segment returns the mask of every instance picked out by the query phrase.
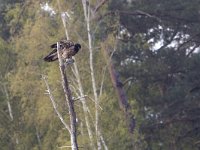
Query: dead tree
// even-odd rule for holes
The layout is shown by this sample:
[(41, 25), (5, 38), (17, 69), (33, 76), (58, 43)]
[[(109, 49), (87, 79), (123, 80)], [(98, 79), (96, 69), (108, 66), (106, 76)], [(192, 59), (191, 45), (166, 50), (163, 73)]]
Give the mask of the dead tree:
[(54, 109), (57, 115), (63, 124), (65, 128), (69, 131), (71, 139), (71, 146), (70, 146), (72, 150), (78, 150), (77, 134), (76, 123), (76, 115), (74, 107), (74, 100), (73, 100), (71, 91), (69, 87), (67, 76), (65, 70), (65, 66), (61, 57), (60, 52), (60, 45), (58, 41), (57, 43), (57, 53), (59, 62), (59, 66), (61, 75), (62, 85), (65, 97), (65, 99), (67, 103), (69, 114), (70, 121), (70, 125), (67, 124), (61, 114), (58, 110), (53, 96), (48, 83), (45, 76), (42, 76), (43, 80), (44, 79), (46, 87), (47, 87), (47, 94), (49, 94), (50, 99), (52, 103)]
[(86, 0), (82, 0), (82, 2), (84, 13), (85, 20), (87, 28), (88, 41), (89, 53), (90, 54), (89, 57), (90, 71), (92, 83), (92, 87), (94, 96), (95, 104), (95, 126), (97, 141), (97, 146), (98, 148), (96, 149), (100, 150), (102, 149), (100, 140), (99, 121), (99, 100), (97, 92), (96, 83), (94, 72), (93, 61), (93, 53), (92, 38), (91, 34), (90, 17), (90, 5), (88, 5)]
[[(91, 148), (95, 150), (96, 149), (94, 141), (94, 137), (92, 131), (92, 124), (89, 118), (89, 108), (86, 103), (86, 99), (84, 93), (84, 91), (80, 77), (78, 68), (75, 60), (73, 67), (72, 68), (72, 72), (74, 73), (75, 77), (75, 79), (78, 84), (74, 85), (77, 87), (78, 91), (78, 97), (81, 97), (80, 101), (82, 104), (84, 115), (85, 122), (88, 133), (88, 135), (90, 142)], [(90, 67), (92, 83), (92, 87), (94, 92), (94, 96), (96, 109), (95, 116), (95, 126), (97, 138), (97, 143), (98, 149), (101, 149), (101, 142), (104, 147), (105, 150), (109, 149), (108, 148), (104, 140), (103, 136), (98, 128), (98, 117), (99, 119), (98, 110), (99, 106), (98, 102), (98, 98), (94, 76), (93, 61), (92, 62), (93, 56), (92, 49), (92, 44), (91, 33), (88, 32), (88, 38), (89, 44), (88, 42), (88, 47), (90, 51)], [(68, 31), (67, 26), (70, 22), (64, 17), (66, 16), (62, 16), (62, 12), (61, 5), (59, 0), (57, 0), (57, 2), (61, 16), (62, 21), (66, 36), (66, 37), (69, 41), (69, 35)], [(85, 15), (87, 12), (87, 19), (85, 18), (87, 21), (86, 20), (87, 27), (87, 31), (90, 31), (90, 25), (89, 21), (90, 17), (89, 11), (90, 13), (90, 7), (86, 8), (85, 3), (86, 5), (86, 1), (82, 1), (84, 12)], [(104, 3), (98, 3), (97, 8), (96, 12)], [(89, 9), (88, 11), (86, 10), (85, 12), (85, 9)], [(74, 31), (75, 33), (77, 32), (75, 31)]]
[(76, 123), (76, 115), (74, 107), (74, 102), (72, 98), (72, 94), (71, 91), (69, 87), (67, 76), (65, 70), (65, 66), (61, 57), (60, 52), (60, 45), (58, 41), (57, 43), (57, 51), (59, 63), (60, 73), (61, 73), (62, 85), (64, 92), (66, 101), (68, 106), (70, 119), (70, 130), (71, 142), (72, 150), (78, 150), (77, 136)]

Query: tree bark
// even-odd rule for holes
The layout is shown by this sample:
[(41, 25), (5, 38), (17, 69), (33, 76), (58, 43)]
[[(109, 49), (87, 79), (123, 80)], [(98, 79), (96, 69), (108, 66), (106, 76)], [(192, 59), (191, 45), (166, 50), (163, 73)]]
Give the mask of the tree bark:
[(71, 131), (69, 126), (64, 120), (64, 119), (60, 113), (57, 108), (56, 103), (53, 96), (48, 83), (46, 78), (43, 74), (42, 77), (44, 81), (47, 88), (47, 93), (49, 96), (54, 109), (59, 119), (60, 119), (64, 126), (69, 132), (71, 135)]
[[(77, 88), (78, 88), (81, 99), (80, 100), (82, 104), (83, 108), (84, 116), (87, 129), (88, 134), (90, 141), (91, 148), (94, 150), (96, 149), (95, 146), (94, 141), (91, 124), (89, 118), (88, 109), (89, 111), (89, 109), (86, 103), (85, 99), (84, 92), (80, 78), (80, 77), (77, 65), (75, 60), (74, 65), (74, 69), (73, 73), (75, 74), (77, 82), (78, 82)], [(62, 16), (62, 14), (61, 5), (59, 0), (57, 0), (57, 2), (61, 16), (62, 21), (66, 36), (67, 40), (69, 40), (69, 34), (67, 29), (66, 18)], [(93, 63), (92, 59), (93, 59), (92, 46), (91, 42), (92, 42), (91, 36), (89, 33), (88, 37), (89, 45), (88, 47), (91, 53), (90, 54), (90, 64), (94, 64)], [(102, 146), (100, 144), (100, 137), (102, 142), (102, 143), (105, 149), (105, 150), (108, 149), (106, 144), (100, 131), (99, 131), (95, 133), (98, 135), (100, 135), (97, 146), (98, 145)], [(92, 65), (91, 65), (90, 66), (91, 70), (92, 70), (91, 73), (93, 78), (92, 79), (94, 84), (93, 85), (93, 90), (96, 92), (96, 85), (94, 77), (94, 70)], [(88, 13), (89, 13), (90, 9), (89, 7), (83, 7), (83, 9), (89, 9), (83, 12), (86, 13), (87, 19), (91, 18), (90, 17)], [(98, 110), (96, 109), (97, 110), (95, 114), (96, 114), (96, 118), (97, 118), (95, 123), (95, 127), (97, 130), (98, 116)], [(96, 108), (98, 108), (98, 103), (97, 105), (98, 99), (97, 93), (95, 93), (94, 94), (96, 101), (95, 105), (96, 103)], [(90, 27), (89, 20), (86, 21), (87, 25), (87, 29), (91, 30), (90, 29)], [(97, 8), (98, 9), (104, 4), (99, 4)], [(73, 58), (74, 60), (76, 59), (74, 58)], [(76, 32), (75, 30), (74, 32)], [(92, 66), (92, 68), (91, 67)]]
[(92, 84), (93, 91), (95, 103), (95, 126), (97, 141), (97, 146), (98, 148), (96, 149), (100, 150), (102, 149), (101, 146), (99, 131), (99, 101), (97, 93), (96, 82), (94, 74), (93, 59), (93, 53), (92, 40), (90, 24), (90, 5), (89, 3), (88, 5), (86, 0), (82, 0), (82, 2), (84, 13), (87, 29), (88, 38), (89, 50), (89, 54), (90, 52), (89, 56), (90, 72), (91, 76)]
[(88, 108), (85, 100), (86, 100), (85, 98), (83, 89), (82, 84), (81, 82), (79, 73), (78, 68), (76, 62), (74, 64), (75, 74), (78, 84), (79, 94), (80, 92), (80, 97), (82, 97), (80, 100), (82, 104), (83, 108), (84, 116), (87, 129), (88, 135), (90, 140), (90, 144), (93, 150), (95, 150), (96, 149), (94, 143), (91, 127), (89, 120), (88, 112), (86, 111), (90, 108)]
[(65, 96), (69, 111), (70, 120), (71, 138), (71, 142), (72, 150), (78, 150), (77, 136), (76, 123), (76, 114), (74, 108), (74, 100), (73, 102), (71, 91), (69, 87), (67, 76), (65, 72), (65, 67), (63, 63), (63, 61), (60, 55), (60, 45), (58, 41), (57, 44), (57, 51), (59, 63), (60, 72), (61, 74), (62, 84)]
[(110, 76), (111, 80), (117, 95), (119, 102), (120, 107), (123, 111), (125, 114), (126, 119), (128, 124), (129, 130), (129, 132), (133, 134), (135, 126), (135, 120), (134, 116), (131, 112), (130, 105), (129, 105), (127, 96), (123, 87), (123, 83), (120, 80), (119, 75), (115, 69), (113, 64), (112, 63), (110, 58), (109, 55), (108, 51), (109, 51), (108, 47), (104, 46), (103, 49), (103, 51), (104, 57), (107, 63)]
[(3, 89), (7, 99), (7, 103), (9, 114), (11, 120), (12, 122), (14, 118), (13, 115), (12, 108), (11, 107), (10, 100), (7, 88), (6, 89), (6, 85), (2, 85), (3, 87)]
[[(78, 68), (75, 60), (73, 67), (74, 66), (75, 73), (74, 71), (74, 73), (76, 77), (76, 79), (78, 83), (78, 87), (81, 99), (82, 107), (83, 105), (83, 110), (84, 114), (85, 122), (87, 129), (88, 134), (90, 141), (91, 148), (94, 150), (96, 149), (94, 143), (91, 126), (89, 120), (88, 114), (87, 113), (87, 109), (90, 109), (87, 106), (86, 102), (85, 101), (84, 92), (80, 78), (80, 77), (79, 73)], [(62, 16), (62, 12), (60, 2), (61, 1), (57, 0), (57, 5), (58, 3), (59, 10), (61, 14), (61, 18), (65, 32), (65, 34), (68, 41), (69, 39), (69, 34), (67, 28), (66, 22), (66, 18)], [(73, 58), (74, 60), (76, 59), (74, 58)]]

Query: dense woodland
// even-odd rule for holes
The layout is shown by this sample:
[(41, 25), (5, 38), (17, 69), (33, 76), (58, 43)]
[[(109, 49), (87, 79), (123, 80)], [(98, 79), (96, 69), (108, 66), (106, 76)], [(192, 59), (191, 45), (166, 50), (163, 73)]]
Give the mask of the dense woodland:
[(58, 62), (47, 63), (43, 61), (43, 57), (50, 52), (50, 45), (67, 37), (72, 40), (81, 44), (82, 48), (75, 58), (75, 63), (67, 67), (66, 71), (75, 106), (77, 129), (77, 138), (79, 149), (92, 150), (200, 150), (200, 0), (47, 0), (0, 0), (0, 150), (47, 150), (70, 149), (70, 135), (56, 113), (49, 96), (46, 92), (47, 88), (42, 77), (44, 75), (56, 102), (56, 108), (62, 116), (65, 122), (69, 123), (68, 109), (61, 84), (61, 79)]

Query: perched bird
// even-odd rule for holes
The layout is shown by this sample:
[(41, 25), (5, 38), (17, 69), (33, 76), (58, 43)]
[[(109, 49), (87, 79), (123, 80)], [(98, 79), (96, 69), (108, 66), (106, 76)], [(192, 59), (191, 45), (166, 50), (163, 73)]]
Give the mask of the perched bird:
[[(81, 45), (78, 43), (74, 44), (72, 41), (66, 40), (62, 40), (59, 42), (60, 46), (60, 52), (62, 59), (72, 59), (72, 55), (73, 56), (81, 49)], [(44, 61), (50, 62), (54, 61), (58, 59), (57, 50), (57, 43), (54, 44), (53, 43), (50, 47), (54, 50), (53, 51), (49, 53), (45, 58), (44, 56)]]

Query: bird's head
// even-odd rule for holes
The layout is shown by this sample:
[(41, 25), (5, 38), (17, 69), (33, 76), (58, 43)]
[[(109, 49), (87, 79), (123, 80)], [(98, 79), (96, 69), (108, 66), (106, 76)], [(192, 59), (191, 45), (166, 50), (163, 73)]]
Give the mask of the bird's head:
[(75, 51), (77, 51), (77, 52), (81, 49), (81, 45), (78, 43), (76, 43), (74, 47)]

